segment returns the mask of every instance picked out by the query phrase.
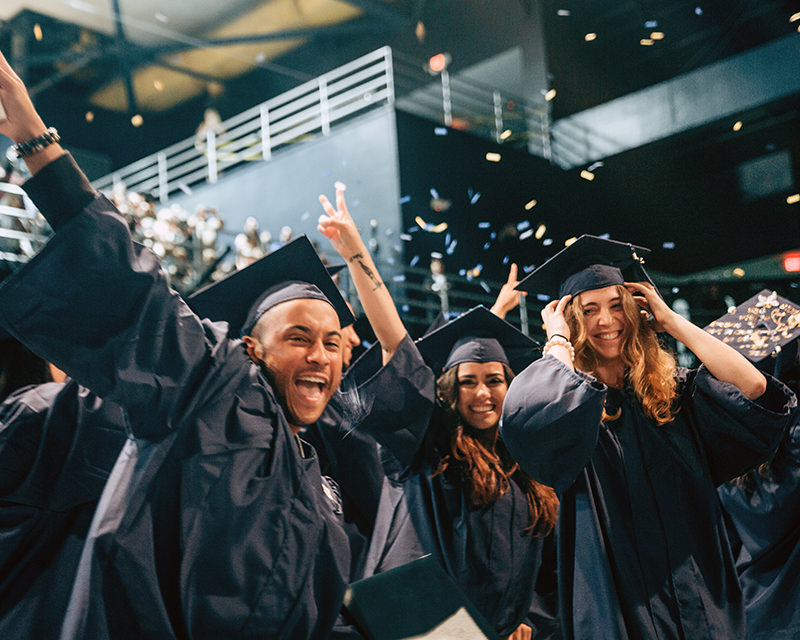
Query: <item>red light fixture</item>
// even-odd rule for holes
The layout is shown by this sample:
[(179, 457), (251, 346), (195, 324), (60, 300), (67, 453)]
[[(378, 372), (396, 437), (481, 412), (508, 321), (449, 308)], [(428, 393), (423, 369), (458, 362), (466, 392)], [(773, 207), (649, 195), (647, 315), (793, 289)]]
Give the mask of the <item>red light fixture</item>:
[(783, 259), (783, 267), (785, 271), (791, 273), (800, 272), (800, 254), (796, 253), (791, 253), (785, 255)]
[(428, 67), (432, 73), (440, 73), (446, 69), (449, 63), (451, 58), (449, 54), (445, 53), (438, 53), (430, 58), (428, 62)]

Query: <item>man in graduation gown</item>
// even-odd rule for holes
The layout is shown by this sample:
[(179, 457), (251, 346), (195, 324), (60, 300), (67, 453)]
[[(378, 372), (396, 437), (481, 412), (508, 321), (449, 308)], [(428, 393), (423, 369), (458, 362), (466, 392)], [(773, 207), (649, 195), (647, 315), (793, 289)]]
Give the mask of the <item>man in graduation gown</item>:
[[(737, 540), (735, 560), (744, 598), (748, 640), (787, 640), (800, 637), (800, 509), (800, 420), (796, 420), (787, 431), (774, 456), (766, 463), (719, 487), (720, 501), (732, 526), (732, 538)], [(774, 362), (773, 374), (797, 393), (800, 388), (800, 362), (798, 358), (798, 340), (794, 339), (780, 351)], [(764, 365), (773, 362), (768, 357)]]
[(81, 552), (97, 502), (114, 463), (126, 440), (125, 420), (121, 408), (113, 403), (102, 401), (72, 380), (23, 387), (12, 395), (0, 406), (0, 638), (22, 637), (44, 638), (57, 636), (68, 601)]
[(327, 638), (339, 613), (352, 559), (335, 486), (322, 477), (314, 450), (295, 437), (301, 426), (317, 419), (338, 386), (341, 373), (340, 325), (353, 319), (320, 262), (323, 275), (269, 291), (255, 308), (265, 322), (243, 341), (229, 338), (229, 324), (200, 319), (168, 285), (154, 255), (131, 241), (125, 224), (108, 200), (94, 192), (69, 155), (65, 155), (36, 113), (23, 86), (4, 59), (0, 57), (0, 97), (9, 116), (0, 131), (21, 144), (33, 176), (25, 188), (56, 232), (49, 244), (0, 288), (0, 325), (103, 399), (122, 405), (133, 438), (112, 471), (93, 516), (61, 630), (60, 638), (156, 638), (221, 637)]

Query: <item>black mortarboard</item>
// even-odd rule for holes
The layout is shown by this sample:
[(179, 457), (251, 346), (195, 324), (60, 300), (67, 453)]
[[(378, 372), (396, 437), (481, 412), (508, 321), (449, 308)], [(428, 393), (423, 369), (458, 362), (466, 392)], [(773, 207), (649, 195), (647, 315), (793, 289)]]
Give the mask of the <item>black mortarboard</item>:
[(780, 296), (774, 291), (765, 289), (739, 305), (732, 311), (713, 321), (704, 328), (707, 332), (733, 347), (755, 364), (780, 352), (783, 346), (800, 336), (800, 306)]
[(343, 264), (330, 265), (326, 265), (327, 273), (332, 277), (336, 275), (344, 269), (347, 265)]
[(307, 298), (324, 300), (330, 303), (337, 312), (342, 327), (351, 324), (354, 318), (340, 292), (307, 237), (300, 236), (282, 247), (242, 269), (192, 294), (188, 299), (189, 304), (198, 315), (217, 321), (227, 321), (234, 333), (248, 334), (262, 314), (279, 303), (294, 299)]
[(508, 363), (514, 372), (519, 372), (534, 360), (538, 354), (538, 343), (518, 330), (512, 325), (496, 316), (483, 306), (477, 306), (422, 337), (415, 344), (428, 365), (436, 372), (445, 370), (464, 362), (491, 362), (496, 361)]
[(516, 289), (532, 293), (542, 293), (554, 298), (560, 298), (568, 294), (575, 296), (582, 292), (622, 283), (626, 281), (633, 282), (647, 281), (653, 284), (642, 265), (644, 256), (650, 253), (649, 249), (643, 247), (589, 235), (582, 235), (573, 243), (555, 255), (519, 282)]

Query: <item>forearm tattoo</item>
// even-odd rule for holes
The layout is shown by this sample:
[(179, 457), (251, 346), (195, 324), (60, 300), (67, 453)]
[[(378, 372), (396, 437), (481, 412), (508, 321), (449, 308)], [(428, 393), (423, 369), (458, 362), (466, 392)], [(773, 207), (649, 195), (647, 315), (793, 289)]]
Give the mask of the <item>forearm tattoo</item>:
[(347, 262), (357, 262), (360, 267), (369, 280), (373, 283), (373, 291), (379, 289), (384, 286), (384, 284), (364, 261), (364, 257), (362, 253), (357, 253), (350, 258)]

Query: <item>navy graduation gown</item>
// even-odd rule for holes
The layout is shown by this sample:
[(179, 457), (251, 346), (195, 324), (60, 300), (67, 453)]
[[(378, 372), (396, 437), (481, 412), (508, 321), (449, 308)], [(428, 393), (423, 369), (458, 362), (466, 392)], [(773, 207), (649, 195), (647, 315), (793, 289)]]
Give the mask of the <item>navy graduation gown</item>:
[(227, 326), (199, 320), (168, 285), (153, 253), (131, 242), (125, 223), (106, 199), (92, 194), (85, 209), (64, 216), (65, 203), (80, 200), (70, 191), (82, 179), (70, 160), (61, 158), (34, 177), (29, 191), (58, 232), (43, 250), (0, 287), (0, 322), (16, 337), (98, 395), (125, 408), (135, 446), (125, 448), (106, 483), (84, 547), (62, 634), (62, 638), (325, 638), (339, 613), (350, 566), (350, 554), (336, 492), (323, 480), (312, 448), (306, 446), (305, 458), (267, 379), (247, 356), (243, 343), (226, 339)]
[[(317, 422), (304, 428), (300, 436), (313, 447), (319, 459), (322, 473), (336, 481), (341, 491), (345, 520), (354, 524), (366, 539), (371, 535), (376, 517), (383, 477), (383, 471), (378, 453), (378, 446), (375, 440), (357, 429), (352, 418), (344, 417), (352, 410), (347, 405), (348, 392), (343, 396), (337, 392)], [(348, 386), (348, 377), (342, 381), (342, 386)]]
[(800, 424), (794, 424), (787, 432), (771, 464), (769, 477), (764, 477), (756, 469), (747, 473), (751, 488), (747, 490), (729, 483), (719, 486), (720, 500), (735, 529), (740, 545), (736, 559), (736, 565), (744, 597), (748, 640), (788, 640), (800, 637)]
[(0, 637), (57, 638), (72, 588), (73, 579), (95, 507), (118, 454), (127, 440), (123, 411), (113, 403), (101, 401), (71, 380), (65, 384), (50, 383), (24, 388), (9, 396), (0, 408)]
[[(559, 586), (562, 627), (566, 638), (652, 639), (677, 638), (742, 638), (744, 630), (741, 596), (715, 487), (769, 456), (796, 408), (796, 398), (780, 383), (769, 377), (767, 391), (759, 401), (750, 401), (732, 385), (714, 379), (705, 368), (679, 371), (679, 411), (671, 423), (659, 427), (650, 422), (631, 393), (607, 388), (592, 377), (570, 369), (552, 356), (535, 361), (511, 383), (505, 402), (501, 431), (510, 451), (533, 478), (555, 487), (562, 499), (558, 533)], [(621, 417), (611, 422), (600, 421), (605, 401), (611, 412), (621, 406)]]
[[(542, 540), (525, 531), (531, 521), (526, 496), (516, 484), (492, 505), (477, 507), (472, 504), (464, 484), (443, 474), (433, 476), (440, 455), (425, 437), (434, 418), (434, 389), (432, 384), (421, 394), (419, 380), (433, 381), (433, 372), (423, 364), (427, 371), (399, 384), (391, 370), (384, 369), (369, 379), (361, 388), (372, 400), (371, 411), (359, 428), (382, 442), (381, 452), (386, 474), (365, 572), (366, 577), (403, 564), (432, 553), (500, 635), (506, 637), (524, 622), (529, 611), (541, 558)], [(385, 437), (396, 432), (416, 434), (416, 439), (408, 438), (399, 446), (393, 446)], [(355, 366), (358, 376), (363, 364), (360, 359)], [(417, 354), (416, 346), (406, 343)], [(412, 393), (398, 392), (404, 387)]]

